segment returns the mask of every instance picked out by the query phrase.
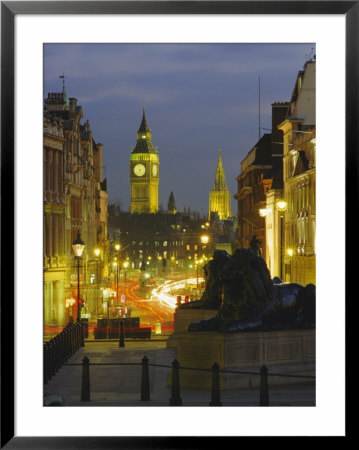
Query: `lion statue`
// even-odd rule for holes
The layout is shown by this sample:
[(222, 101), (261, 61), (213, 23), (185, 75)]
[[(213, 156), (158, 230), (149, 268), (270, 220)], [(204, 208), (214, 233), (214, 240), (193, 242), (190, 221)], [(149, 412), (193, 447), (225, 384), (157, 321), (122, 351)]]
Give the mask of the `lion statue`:
[(203, 267), (206, 286), (204, 291), (200, 300), (195, 301), (188, 303), (181, 304), (180, 308), (183, 309), (211, 309), (218, 310), (222, 302), (223, 292), (223, 281), (219, 278), (222, 270), (230, 260), (230, 255), (224, 250), (215, 250), (213, 254), (213, 258)]
[(229, 332), (243, 330), (265, 330), (299, 328), (315, 328), (315, 285), (309, 284), (305, 287), (297, 283), (284, 283), (278, 278), (272, 280), (265, 262), (258, 254), (251, 249), (240, 248), (235, 250), (231, 257), (226, 251), (216, 250), (211, 261), (205, 267), (206, 288), (202, 297), (199, 301), (180, 306), (183, 307), (217, 309), (217, 314), (212, 318), (193, 323), (188, 326), (188, 331), (216, 331)]

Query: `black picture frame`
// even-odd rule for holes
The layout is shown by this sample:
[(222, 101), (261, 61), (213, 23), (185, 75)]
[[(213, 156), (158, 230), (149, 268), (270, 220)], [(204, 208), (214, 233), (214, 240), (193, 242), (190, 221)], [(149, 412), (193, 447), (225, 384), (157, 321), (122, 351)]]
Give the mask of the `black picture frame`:
[[(12, 449), (72, 449), (87, 448), (91, 449), (134, 448), (198, 448), (204, 446), (215, 447), (221, 439), (220, 445), (225, 444), (225, 437), (109, 437), (32, 437), (14, 436), (15, 411), (14, 398), (14, 285), (15, 281), (14, 268), (14, 200), (14, 75), (14, 19), (17, 14), (220, 14), (332, 14), (345, 15), (346, 25), (346, 189), (346, 219), (348, 218), (349, 201), (356, 204), (357, 199), (355, 195), (358, 191), (358, 157), (359, 57), (359, 1), (332, 1), (86, 1), (1, 1), (1, 250), (1, 448)], [(355, 220), (346, 220), (346, 236), (355, 236)], [(348, 269), (346, 275), (346, 286), (348, 287), (350, 276)], [(348, 253), (346, 252), (346, 267), (350, 267)]]

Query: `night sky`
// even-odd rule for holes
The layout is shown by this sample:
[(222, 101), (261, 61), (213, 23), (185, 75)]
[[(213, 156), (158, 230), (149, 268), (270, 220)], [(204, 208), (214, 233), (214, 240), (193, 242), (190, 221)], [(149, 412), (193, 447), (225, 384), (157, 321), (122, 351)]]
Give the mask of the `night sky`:
[[(236, 191), (236, 178), (240, 173), (240, 163), (258, 140), (259, 76), (261, 80), (261, 128), (271, 128), (271, 104), (280, 101), (289, 101), (291, 96), (298, 71), (302, 70), (306, 60), (315, 52), (315, 44), (45, 44), (44, 49), (44, 98), (50, 92), (62, 92), (62, 81), (59, 76), (65, 74), (65, 84), (68, 97), (76, 97), (84, 112), (84, 120), (90, 120), (94, 141), (104, 144), (104, 166), (108, 184), (109, 202), (118, 201), (124, 211), (129, 209), (129, 156), (136, 142), (136, 134), (142, 118), (142, 110), (145, 106), (148, 125), (151, 129), (153, 146), (158, 147), (160, 162), (159, 204), (166, 210), (169, 195), (173, 190), (178, 210), (187, 207), (207, 215), (209, 193), (214, 181), (219, 147), (221, 148), (226, 180), (232, 196)], [(237, 213), (235, 202), (232, 198), (232, 212)], [(269, 131), (261, 129), (261, 135)]]

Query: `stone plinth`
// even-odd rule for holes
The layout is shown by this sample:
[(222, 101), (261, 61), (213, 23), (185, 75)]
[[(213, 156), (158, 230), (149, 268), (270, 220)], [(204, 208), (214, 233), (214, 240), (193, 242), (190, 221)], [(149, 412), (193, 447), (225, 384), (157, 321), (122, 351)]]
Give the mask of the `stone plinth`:
[(199, 309), (176, 309), (174, 316), (174, 331), (172, 335), (168, 337), (167, 344), (168, 347), (177, 347), (177, 339), (182, 333), (186, 333), (188, 325), (193, 322), (197, 322), (201, 320), (208, 319), (213, 317), (217, 315), (217, 310)]
[[(213, 363), (217, 362), (222, 370), (233, 370), (247, 372), (254, 372), (259, 374), (260, 368), (263, 364), (267, 366), (269, 372), (282, 374), (301, 375), (315, 375), (315, 330), (288, 330), (284, 331), (248, 332), (223, 333), (213, 332), (179, 332), (176, 337), (177, 359), (182, 367), (204, 368), (208, 369), (212, 368)], [(212, 372), (181, 369), (180, 374), (180, 388), (211, 389)], [(247, 388), (259, 386), (260, 376), (246, 374), (220, 373), (220, 389), (226, 389)], [(268, 381), (270, 385), (297, 383), (312, 381), (308, 379), (292, 378), (269, 376)]]

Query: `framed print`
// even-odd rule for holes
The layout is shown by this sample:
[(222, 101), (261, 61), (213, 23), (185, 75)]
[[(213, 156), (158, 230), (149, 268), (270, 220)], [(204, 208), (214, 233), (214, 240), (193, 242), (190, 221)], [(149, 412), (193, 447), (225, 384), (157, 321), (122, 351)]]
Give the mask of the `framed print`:
[[(357, 188), (358, 56), (358, 2), (338, 1), (191, 1), (35, 2), (1, 1), (1, 263), (1, 446), (5, 448), (191, 448), (220, 443), (226, 438), (293, 436), (346, 436), (345, 411), (345, 288), (351, 263), (346, 252), (346, 236), (354, 236), (354, 220), (346, 220)], [(107, 231), (107, 180), (120, 192), (125, 178), (130, 214), (154, 214), (165, 210), (174, 216), (180, 209), (190, 216), (190, 203), (198, 209), (200, 257), (196, 242), (180, 240), (172, 245), (183, 246), (186, 278), (194, 280), (189, 296), (171, 295), (178, 303), (202, 300), (207, 285), (199, 272), (199, 257), (203, 266), (207, 251), (230, 249), (221, 241), (210, 247), (212, 238), (205, 221), (231, 219), (238, 226), (237, 202), (241, 200), (235, 190), (232, 210), (218, 207), (218, 187), (224, 180), (241, 183), (240, 172), (250, 165), (269, 129), (264, 128), (272, 112), (263, 111), (272, 102), (272, 108), (297, 107), (297, 95), (304, 81), (311, 77), (317, 90), (307, 86), (301, 99), (305, 105), (315, 101), (318, 131), (302, 124), (296, 130), (301, 139), (274, 143), (301, 147), (309, 141), (319, 149), (313, 162), (303, 150), (299, 151), (291, 169), (293, 174), (318, 166), (318, 172), (310, 182), (317, 191), (301, 191), (299, 227), (292, 233), (307, 236), (303, 230), (313, 227), (315, 238), (312, 246), (303, 237), (302, 246), (293, 248), (280, 242), (280, 255), (270, 268), (277, 264), (281, 283), (300, 283), (293, 276), (292, 253), (316, 255), (316, 283), (303, 275), (303, 286), (316, 284), (316, 344), (285, 342), (292, 352), (315, 352), (315, 398), (313, 403), (290, 408), (285, 401), (276, 405), (282, 408), (206, 407), (189, 408), (174, 400), (165, 408), (99, 403), (94, 407), (85, 406), (86, 396), (64, 408), (45, 408), (43, 395), (48, 366), (43, 355), (44, 342), (65, 331), (86, 328), (96, 349), (96, 339), (107, 339), (114, 332), (117, 349), (124, 345), (123, 324), (131, 318), (131, 309), (127, 302), (135, 276), (147, 306), (155, 293), (153, 278), (165, 285), (165, 273), (177, 274), (182, 263), (168, 240), (157, 238), (152, 252), (144, 250), (147, 241), (121, 237), (132, 230), (122, 225), (117, 238)], [(244, 156), (233, 157), (226, 168), (225, 150), (218, 150), (229, 135), (244, 135), (246, 123), (232, 125), (214, 105), (253, 117), (254, 138), (244, 144)], [(132, 115), (130, 104), (135, 103), (141, 114), (132, 133), (134, 141), (120, 145), (133, 146), (121, 163), (103, 162), (100, 140), (105, 139), (104, 151), (116, 155), (118, 143), (106, 144), (115, 127), (125, 139), (127, 125), (116, 125)], [(291, 79), (287, 98), (270, 98), (266, 93), (266, 69), (284, 73), (296, 48), (304, 52), (296, 70), (303, 75)], [(151, 136), (151, 104), (166, 105), (158, 123), (167, 124), (170, 109), (188, 111), (166, 126), (169, 148), (183, 138), (183, 148), (171, 157), (156, 149), (157, 124)], [(62, 271), (60, 258), (48, 257), (65, 233), (56, 216), (61, 214), (70, 231), (66, 239), (69, 256), (66, 286), (61, 288), (62, 308), (53, 307)], [(149, 331), (153, 336), (160, 335), (171, 320), (158, 320), (160, 312), (137, 305), (132, 316), (141, 315), (142, 324), (128, 325), (126, 333)], [(198, 147), (191, 135), (185, 136), (180, 127), (191, 124), (200, 130), (208, 152), (196, 160), (191, 147)], [(189, 186), (194, 179), (203, 184), (203, 173), (216, 171), (215, 184), (208, 201), (208, 188), (204, 199)], [(251, 74), (253, 91), (251, 102), (236, 92), (240, 77)], [(55, 195), (52, 190), (60, 176), (69, 177), (64, 184), (71, 200), (59, 207), (63, 186)], [(82, 142), (60, 164), (56, 151), (66, 151), (65, 140)], [(71, 71), (78, 91), (94, 76), (91, 89), (67, 94)], [(305, 215), (304, 206), (318, 195), (314, 223)], [(140, 87), (140, 81), (150, 77), (154, 66), (158, 77), (152, 91)], [(255, 240), (239, 245), (270, 261)], [(47, 122), (49, 155), (37, 150), (44, 143), (44, 110)], [(169, 192), (158, 202), (157, 194), (160, 176)], [(238, 47), (246, 48), (246, 62), (238, 71)], [(109, 115), (92, 110), (87, 105), (102, 101)], [(92, 190), (77, 193), (78, 186), (96, 178)], [(202, 122), (214, 118), (220, 131), (206, 129)], [(192, 87), (191, 96), (181, 101), (180, 86)], [(123, 102), (121, 114), (111, 100), (121, 94)], [(283, 116), (272, 130), (288, 130)], [(44, 208), (56, 215), (50, 225), (44, 217)], [(123, 204), (113, 195), (111, 205), (120, 212)], [(128, 58), (118, 59), (113, 49), (121, 47)], [(206, 80), (203, 67), (215, 74), (215, 82)], [(85, 244), (86, 266), (76, 251)], [(165, 173), (172, 157), (178, 172)], [(208, 154), (212, 143), (216, 152), (214, 165)], [(45, 265), (53, 269), (49, 279), (43, 278)], [(271, 354), (272, 359), (283, 350), (282, 341)], [(110, 313), (117, 322), (117, 329), (110, 331)], [(212, 406), (222, 405), (212, 390)], [(158, 56), (173, 54), (176, 47), (178, 60)], [(105, 247), (109, 248), (104, 269), (102, 252)], [(225, 89), (224, 83), (233, 83), (232, 93)], [(250, 217), (244, 221), (258, 231)], [(188, 68), (188, 78), (184, 79), (184, 65)], [(181, 236), (187, 230), (181, 221)], [(197, 359), (201, 352), (191, 347)], [(219, 68), (227, 75), (222, 81)]]

